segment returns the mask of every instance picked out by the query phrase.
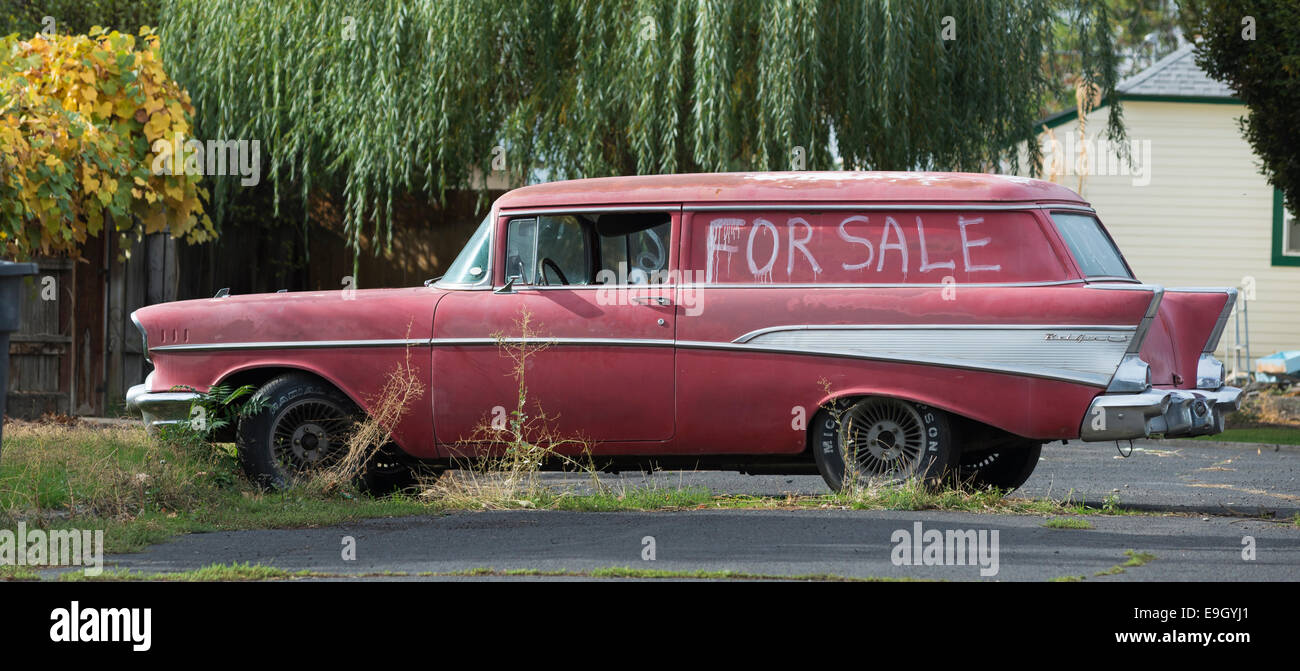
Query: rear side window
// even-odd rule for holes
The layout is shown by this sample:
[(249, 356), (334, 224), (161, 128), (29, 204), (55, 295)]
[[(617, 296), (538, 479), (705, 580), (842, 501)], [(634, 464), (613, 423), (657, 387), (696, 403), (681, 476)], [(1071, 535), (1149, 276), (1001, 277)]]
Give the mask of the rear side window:
[(666, 213), (630, 213), (601, 214), (595, 226), (600, 242), (600, 270), (597, 275), (597, 284), (661, 284), (667, 282), (671, 225), (670, 216)]
[(1116, 246), (1095, 217), (1086, 214), (1055, 212), (1051, 215), (1061, 236), (1069, 247), (1080, 269), (1086, 277), (1119, 277), (1132, 279), (1132, 275)]

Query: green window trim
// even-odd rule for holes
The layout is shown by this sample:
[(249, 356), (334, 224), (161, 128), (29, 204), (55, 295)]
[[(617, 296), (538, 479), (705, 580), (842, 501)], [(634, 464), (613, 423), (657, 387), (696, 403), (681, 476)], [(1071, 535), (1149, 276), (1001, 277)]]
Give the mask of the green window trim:
[(1300, 255), (1287, 255), (1283, 253), (1285, 236), (1284, 228), (1285, 212), (1283, 193), (1279, 190), (1274, 188), (1273, 209), (1272, 258), (1272, 266), (1285, 266), (1300, 267)]

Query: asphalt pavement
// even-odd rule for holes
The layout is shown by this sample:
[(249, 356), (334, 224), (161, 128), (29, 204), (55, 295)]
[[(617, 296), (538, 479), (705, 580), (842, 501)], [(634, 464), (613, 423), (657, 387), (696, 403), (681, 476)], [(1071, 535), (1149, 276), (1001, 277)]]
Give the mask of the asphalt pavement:
[[(612, 567), (680, 572), (725, 571), (774, 576), (822, 575), (953, 580), (1044, 580), (1074, 576), (1090, 581), (1161, 580), (1222, 581), (1300, 581), (1300, 527), (1293, 520), (1300, 511), (1300, 450), (1182, 443), (1137, 442), (1130, 456), (1122, 457), (1113, 444), (1048, 444), (1035, 474), (1015, 496), (1042, 497), (1101, 505), (1108, 500), (1144, 514), (1087, 516), (1091, 529), (1049, 529), (1040, 515), (924, 511), (772, 510), (701, 510), (635, 513), (587, 513), (528, 510), (469, 512), (435, 516), (371, 520), (329, 528), (191, 534), (134, 554), (107, 557), (117, 567), (148, 572), (183, 571), (214, 563), (242, 562), (371, 579), (450, 579), (446, 574), (481, 569), (583, 572)], [(702, 485), (717, 494), (824, 494), (826, 486), (816, 476), (749, 476), (726, 472), (666, 472), (649, 475), (627, 473), (605, 479), (613, 484)], [(582, 489), (586, 481), (562, 474), (545, 476), (556, 485)], [(1152, 556), (1141, 565), (1123, 567), (1130, 551)], [(344, 546), (355, 547), (355, 559), (344, 559)]]

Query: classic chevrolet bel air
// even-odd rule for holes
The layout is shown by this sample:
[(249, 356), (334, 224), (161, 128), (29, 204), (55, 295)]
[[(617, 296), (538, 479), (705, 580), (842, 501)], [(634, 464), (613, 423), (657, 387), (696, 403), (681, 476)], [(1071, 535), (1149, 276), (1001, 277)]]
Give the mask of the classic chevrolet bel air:
[[(150, 425), (188, 420), (196, 393), (217, 385), (255, 385), (263, 407), (240, 421), (233, 435), (250, 478), (275, 486), (336, 456), (351, 424), (372, 408), (389, 372), (405, 365), (429, 390), (392, 428), (391, 458), (373, 467), (376, 482), (401, 483), (412, 468), (444, 469), (500, 447), (482, 429), (515, 405), (519, 387), (503, 348), (526, 337), (549, 343), (526, 361), (527, 402), (543, 409), (554, 435), (581, 437), (602, 468), (720, 468), (752, 473), (818, 473), (836, 490), (850, 477), (947, 479), (1011, 490), (1028, 479), (1047, 440), (1105, 441), (1218, 433), (1240, 397), (1213, 354), (1237, 294), (1228, 288), (1163, 288), (1138, 281), (1089, 204), (1067, 188), (1043, 181), (981, 174), (796, 172), (674, 175), (577, 180), (524, 187), (501, 196), (443, 277), (422, 287), (214, 297), (145, 307), (134, 314), (155, 370), (127, 399)], [(530, 313), (533, 334), (518, 332), (522, 313)]]

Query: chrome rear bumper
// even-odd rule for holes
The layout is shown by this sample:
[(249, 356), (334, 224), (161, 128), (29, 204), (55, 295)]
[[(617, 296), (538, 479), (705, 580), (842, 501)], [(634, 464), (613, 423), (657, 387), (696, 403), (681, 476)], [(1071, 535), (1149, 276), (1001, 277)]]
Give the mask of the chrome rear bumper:
[(1104, 394), (1094, 399), (1083, 421), (1079, 437), (1085, 441), (1106, 441), (1144, 438), (1157, 434), (1172, 437), (1207, 435), (1223, 432), (1224, 426), (1224, 415), (1237, 409), (1240, 403), (1241, 389), (1228, 386), (1222, 386), (1215, 390), (1174, 390), (1152, 389), (1142, 393), (1126, 394)]
[(126, 394), (126, 406), (129, 411), (140, 413), (147, 429), (151, 431), (158, 426), (189, 421), (192, 403), (199, 398), (199, 394), (192, 392), (148, 392), (149, 382), (145, 383), (131, 387)]

